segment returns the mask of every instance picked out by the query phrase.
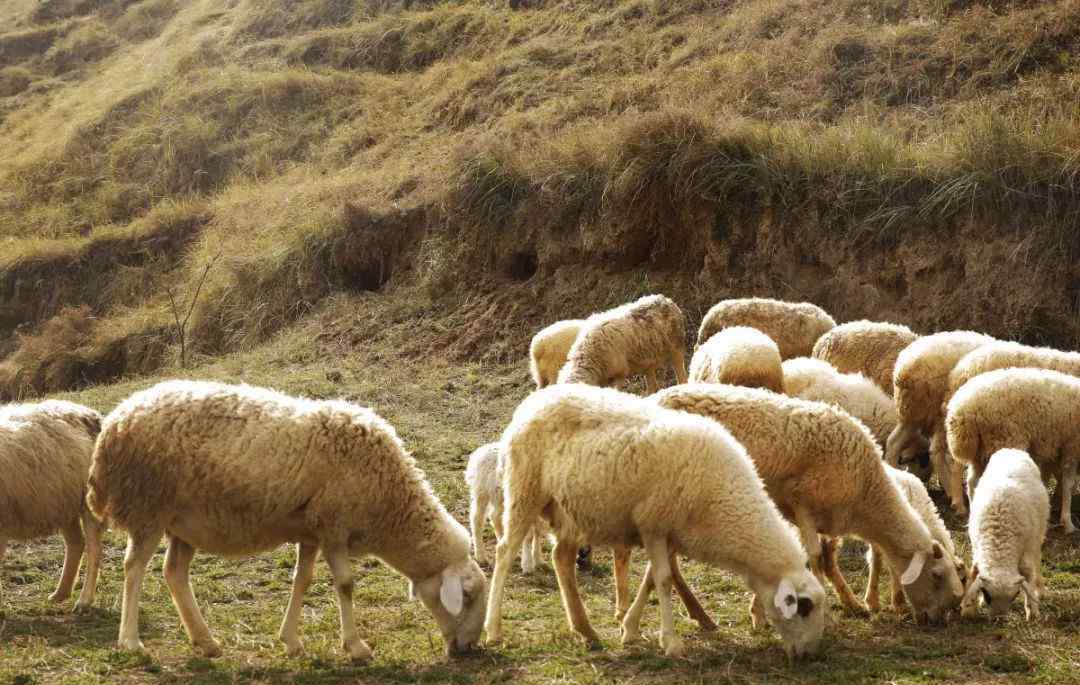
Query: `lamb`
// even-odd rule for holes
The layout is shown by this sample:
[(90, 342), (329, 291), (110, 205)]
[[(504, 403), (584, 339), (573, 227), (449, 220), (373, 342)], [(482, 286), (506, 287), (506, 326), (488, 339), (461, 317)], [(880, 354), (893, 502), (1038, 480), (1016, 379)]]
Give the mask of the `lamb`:
[[(577, 385), (558, 385), (534, 393), (519, 406), (502, 439), (504, 458), (505, 537), (498, 542), (486, 623), (489, 642), (502, 640), (501, 605), (512, 555), (538, 515), (551, 523), (556, 541), (553, 560), (569, 624), (591, 644), (600, 640), (590, 625), (577, 589), (574, 562), (577, 547), (586, 542), (617, 547), (644, 546), (650, 560), (650, 577), (659, 588), (662, 623), (660, 643), (668, 655), (679, 655), (683, 646), (674, 632), (670, 590), (679, 577), (676, 553), (726, 568), (744, 577), (763, 602), (758, 615), (778, 628), (790, 658), (816, 652), (824, 625), (824, 589), (805, 568), (806, 557), (795, 535), (766, 495), (746, 453), (719, 425), (701, 418), (662, 409), (650, 401), (613, 390)], [(623, 621), (623, 640), (626, 644), (639, 638), (639, 621), (648, 596), (646, 582)]]
[(1013, 449), (1001, 449), (992, 454), (972, 499), (969, 531), (973, 552), (971, 581), (962, 603), (962, 614), (967, 617), (975, 615), (980, 595), (989, 609), (991, 617), (1001, 617), (1007, 614), (1013, 600), (1020, 591), (1024, 594), (1026, 619), (1039, 618), (1039, 600), (1044, 587), (1041, 571), (1041, 552), (1046, 533), (1050, 507), (1048, 494), (1041, 481), (1038, 467), (1026, 452)]
[(671, 387), (652, 397), (661, 406), (707, 416), (721, 423), (749, 453), (766, 488), (784, 516), (796, 524), (816, 575), (828, 574), (843, 604), (855, 613), (869, 613), (852, 592), (834, 564), (824, 562), (819, 535), (834, 537), (853, 535), (881, 548), (894, 574), (900, 578), (916, 621), (939, 620), (960, 603), (963, 587), (952, 560), (885, 472), (880, 450), (865, 427), (843, 410), (823, 403), (790, 398), (763, 390), (730, 386), (700, 384)]
[[(956, 364), (949, 376), (947, 393), (943, 397), (942, 405), (944, 409), (951, 397), (969, 380), (985, 372), (1006, 368), (1039, 368), (1057, 371), (1074, 376), (1080, 376), (1080, 353), (1063, 351), (1044, 347), (1032, 347), (1013, 342), (996, 342), (978, 348), (967, 354)], [(962, 464), (956, 460), (952, 460), (951, 482), (959, 489), (963, 481)]]
[(995, 342), (992, 337), (969, 331), (951, 331), (921, 337), (902, 351), (898, 357), (894, 372), (894, 394), (899, 422), (886, 442), (885, 458), (891, 466), (896, 466), (910, 462), (921, 453), (924, 439), (930, 438), (930, 463), (943, 488), (950, 496), (952, 506), (957, 513), (966, 513), (966, 507), (961, 489), (951, 483), (949, 458), (943, 425), (944, 416), (942, 400), (947, 391), (949, 373), (962, 357), (978, 347)]
[(691, 382), (722, 383), (752, 387), (761, 387), (781, 393), (782, 380), (781, 361), (778, 347), (772, 339), (754, 328), (735, 326), (723, 330), (714, 335), (695, 351), (690, 364), (689, 378)]
[(645, 373), (648, 391), (653, 392), (660, 387), (655, 373), (667, 364), (672, 365), (680, 383), (687, 380), (684, 349), (685, 341), (685, 319), (683, 313), (673, 301), (663, 295), (650, 295), (613, 309), (592, 316), (586, 321), (570, 350), (567, 362), (559, 373), (557, 383), (581, 383), (603, 386), (612, 386), (633, 375)]
[[(958, 575), (962, 580), (967, 574), (961, 559), (956, 552), (954, 542), (925, 486), (918, 477), (906, 471), (884, 464), (886, 472), (927, 527), (932, 538), (941, 545), (949, 558), (953, 559)], [(876, 611), (880, 609), (878, 582), (882, 566), (882, 556), (880, 550), (870, 545), (867, 554), (870, 572), (864, 601), (871, 610)], [(906, 602), (898, 577), (892, 575), (892, 601), (894, 609), (901, 609)]]
[(119, 646), (129, 650), (142, 650), (138, 630), (139, 596), (146, 567), (164, 533), (169, 537), (163, 573), (188, 637), (207, 657), (221, 654), (194, 600), (188, 570), (196, 549), (223, 555), (249, 555), (289, 542), (298, 544), (292, 592), (279, 636), (292, 656), (303, 652), (298, 630), (304, 595), (312, 580), (316, 558), (320, 552), (329, 565), (338, 601), (343, 649), (355, 660), (369, 659), (372, 650), (357, 634), (352, 605), (354, 578), (349, 556), (372, 554), (407, 577), (438, 623), (450, 655), (470, 649), (480, 636), (487, 579), (470, 556), (467, 530), (445, 510), (391, 426), (369, 409), (341, 401), (312, 401), (252, 386), (176, 380), (164, 382), (129, 397), (106, 417), (93, 457), (87, 501), (94, 513), (128, 533)]
[(82, 612), (94, 604), (102, 547), (102, 526), (85, 505), (84, 495), (95, 438), (100, 427), (101, 416), (94, 410), (71, 402), (51, 400), (33, 404), (14, 404), (0, 407), (0, 506), (0, 562), (5, 555), (8, 541), (37, 539), (59, 531), (64, 538), (65, 552), (62, 572), (57, 588), (49, 598), (53, 602), (64, 602), (70, 597), (84, 555), (86, 560), (85, 578), (75, 605), (75, 612)]
[(870, 380), (859, 373), (842, 373), (825, 361), (804, 357), (786, 360), (782, 365), (783, 393), (792, 397), (827, 403), (845, 410), (867, 426), (879, 445), (884, 445), (887, 438), (897, 423), (896, 409), (892, 399)]
[(556, 322), (544, 328), (533, 336), (530, 346), (530, 371), (538, 389), (556, 382), (560, 370), (567, 360), (571, 348), (585, 321), (575, 319)]
[(746, 326), (758, 329), (777, 343), (782, 359), (810, 355), (817, 340), (836, 325), (832, 317), (818, 306), (810, 303), (796, 303), (764, 298), (744, 298), (724, 300), (715, 305), (707, 312), (700, 325), (697, 341), (698, 348), (719, 331), (732, 326)]
[[(470, 491), (470, 521), (474, 558), (481, 563), (485, 563), (486, 559), (482, 540), (485, 519), (489, 519), (495, 529), (497, 540), (504, 536), (503, 524), (503, 502), (501, 474), (498, 468), (499, 450), (499, 442), (484, 445), (476, 449), (470, 456), (465, 473), (465, 479)], [(521, 549), (521, 565), (523, 573), (531, 573), (535, 570), (537, 558), (542, 554), (541, 538), (535, 525), (526, 537)]]
[(1016, 368), (996, 370), (979, 375), (964, 384), (948, 402), (945, 423), (948, 445), (954, 459), (968, 465), (968, 494), (972, 497), (989, 458), (1000, 449), (1011, 448), (1026, 451), (1038, 465), (1045, 479), (1056, 474), (1061, 498), (1060, 522), (1067, 534), (1075, 531), (1071, 516), (1071, 503), (1080, 451), (1080, 378), (1045, 369)]
[(814, 345), (812, 357), (829, 363), (843, 373), (862, 373), (891, 397), (894, 393), (893, 372), (899, 353), (919, 337), (906, 326), (890, 323), (859, 320), (841, 324), (821, 336)]

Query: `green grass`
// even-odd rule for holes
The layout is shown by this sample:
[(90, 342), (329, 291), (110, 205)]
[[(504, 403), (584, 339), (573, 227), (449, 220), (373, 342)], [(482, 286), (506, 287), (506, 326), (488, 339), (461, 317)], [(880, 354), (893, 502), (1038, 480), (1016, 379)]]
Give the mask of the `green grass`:
[[(13, 545), (3, 566), (5, 616), (0, 623), (0, 683), (349, 683), (353, 682), (450, 683), (556, 682), (740, 683), (755, 682), (854, 683), (1003, 682), (1080, 683), (1077, 656), (1080, 652), (1080, 549), (1053, 530), (1043, 556), (1048, 585), (1042, 623), (1025, 624), (1018, 606), (1005, 624), (992, 626), (985, 619), (927, 628), (887, 612), (866, 621), (832, 611), (822, 656), (792, 668), (787, 664), (775, 633), (752, 633), (747, 616), (749, 593), (740, 579), (692, 561), (686, 565), (686, 575), (721, 628), (715, 636), (700, 635), (684, 616), (676, 625), (689, 646), (686, 658), (670, 660), (659, 653), (655, 642), (627, 649), (619, 646), (609, 557), (598, 551), (596, 568), (581, 578), (589, 613), (605, 644), (603, 651), (589, 651), (566, 627), (554, 575), (546, 563), (530, 578), (514, 572), (506, 593), (507, 645), (458, 661), (446, 661), (436, 626), (420, 604), (406, 601), (406, 580), (375, 562), (358, 560), (357, 614), (361, 633), (375, 645), (376, 659), (368, 665), (351, 665), (340, 654), (334, 594), (322, 563), (305, 605), (302, 634), (308, 652), (303, 659), (286, 659), (275, 637), (288, 595), (294, 550), (285, 547), (241, 561), (198, 555), (193, 568), (195, 591), (209, 624), (226, 651), (219, 660), (200, 659), (188, 645), (160, 574), (162, 554), (155, 557), (145, 586), (141, 627), (147, 656), (115, 652), (122, 573), (123, 537), (109, 535), (97, 609), (89, 616), (75, 616), (47, 602), (63, 558), (59, 539)], [(518, 402), (532, 389), (523, 362), (451, 363), (438, 356), (417, 356), (410, 343), (431, 305), (416, 299), (410, 304), (377, 294), (332, 299), (290, 332), (255, 350), (202, 361), (195, 369), (164, 369), (162, 377), (181, 376), (263, 384), (314, 397), (345, 397), (372, 407), (393, 423), (430, 478), (437, 493), (460, 520), (466, 521), (467, 493), (461, 476), (470, 450), (497, 437)], [(104, 410), (155, 379), (141, 378), (64, 395)], [(845, 573), (859, 591), (866, 581), (863, 560), (853, 552), (842, 557)], [(947, 517), (962, 550), (967, 550), (959, 520)], [(647, 630), (657, 630), (656, 604), (646, 614)], [(634, 569), (636, 579), (645, 566), (638, 552)], [(385, 324), (376, 330), (369, 325), (374, 317)]]

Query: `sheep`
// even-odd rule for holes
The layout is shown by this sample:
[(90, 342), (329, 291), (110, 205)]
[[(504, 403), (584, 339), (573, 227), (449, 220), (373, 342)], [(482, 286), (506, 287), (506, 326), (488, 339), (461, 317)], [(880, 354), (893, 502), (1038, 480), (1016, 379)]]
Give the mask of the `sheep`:
[[(1080, 353), (1063, 351), (1044, 347), (1032, 347), (1013, 342), (996, 342), (975, 349), (960, 359), (949, 374), (948, 391), (943, 397), (942, 406), (946, 406), (951, 398), (968, 380), (988, 371), (1005, 368), (1041, 368), (1057, 371), (1074, 376), (1080, 376)], [(963, 481), (962, 463), (952, 459), (950, 479), (956, 488), (960, 488)]]
[[(499, 442), (484, 445), (478, 448), (470, 455), (464, 478), (470, 490), (470, 523), (474, 558), (481, 563), (487, 562), (482, 540), (485, 519), (489, 519), (495, 529), (497, 540), (504, 536), (502, 521), (503, 499), (502, 491), (501, 474), (498, 468), (499, 452)], [(541, 538), (535, 525), (526, 538), (521, 549), (521, 565), (523, 573), (532, 573), (536, 566), (536, 559), (542, 554)]]
[(973, 553), (971, 581), (961, 606), (963, 616), (968, 617), (975, 615), (980, 595), (988, 607), (991, 617), (1001, 617), (1007, 614), (1013, 600), (1020, 591), (1024, 594), (1026, 620), (1039, 619), (1039, 598), (1044, 588), (1041, 572), (1041, 552), (1050, 511), (1049, 496), (1041, 481), (1039, 469), (1026, 451), (1002, 448), (991, 455), (972, 499), (969, 532)]
[(753, 387), (761, 387), (778, 392), (782, 391), (782, 375), (779, 349), (773, 340), (756, 329), (742, 326), (734, 326), (716, 333), (695, 351), (690, 363), (689, 378), (691, 382), (725, 383)]
[(684, 349), (685, 341), (685, 319), (683, 313), (673, 301), (663, 295), (650, 295), (613, 309), (589, 317), (581, 329), (569, 352), (567, 361), (559, 373), (557, 383), (581, 383), (603, 386), (612, 386), (632, 375), (645, 373), (648, 392), (654, 392), (660, 387), (655, 373), (667, 364), (673, 366), (679, 383), (687, 380)]
[(840, 324), (821, 336), (813, 346), (812, 357), (829, 363), (843, 373), (862, 373), (891, 397), (894, 391), (893, 380), (894, 367), (899, 353), (919, 337), (906, 326), (892, 323), (859, 320)]
[(758, 329), (777, 343), (782, 359), (810, 355), (817, 339), (836, 326), (834, 319), (820, 307), (810, 303), (796, 303), (764, 298), (726, 299), (715, 305), (707, 312), (700, 325), (697, 341), (698, 348), (722, 329), (733, 326), (746, 326)]
[(916, 621), (939, 620), (960, 603), (962, 586), (953, 562), (884, 470), (880, 450), (866, 428), (842, 409), (824, 403), (795, 399), (764, 390), (720, 385), (700, 384), (671, 387), (652, 396), (660, 406), (703, 415), (720, 422), (749, 453), (767, 490), (785, 516), (796, 524), (816, 575), (828, 574), (844, 606), (861, 615), (869, 612), (854, 595), (834, 563), (824, 563), (819, 535), (834, 537), (853, 535), (881, 548), (894, 574), (900, 578)]
[(617, 547), (644, 546), (650, 560), (650, 571), (622, 624), (624, 644), (638, 640), (641, 614), (647, 599), (649, 578), (659, 587), (662, 623), (660, 642), (667, 655), (680, 655), (683, 646), (674, 632), (670, 593), (673, 582), (682, 582), (674, 555), (681, 554), (739, 573), (764, 602), (756, 616), (769, 621), (781, 634), (789, 658), (816, 652), (824, 625), (824, 589), (805, 567), (806, 557), (795, 535), (766, 495), (746, 453), (720, 426), (704, 419), (663, 409), (648, 400), (614, 390), (578, 385), (557, 385), (534, 393), (518, 407), (502, 438), (506, 536), (498, 542), (486, 623), (489, 643), (502, 640), (501, 608), (511, 557), (538, 515), (550, 522), (556, 541), (553, 560), (568, 620), (573, 629), (593, 645), (598, 642), (578, 593), (574, 565), (575, 550), (584, 542)]
[(969, 331), (949, 331), (919, 338), (898, 355), (894, 373), (894, 395), (899, 421), (886, 443), (885, 457), (890, 465), (896, 466), (907, 463), (922, 453), (925, 439), (930, 438), (930, 463), (943, 488), (950, 496), (952, 506), (957, 513), (964, 514), (966, 509), (962, 492), (951, 484), (951, 468), (944, 435), (942, 400), (947, 391), (949, 373), (962, 357), (978, 347), (995, 342), (992, 337)]
[(15, 404), (0, 407), (0, 517), (0, 562), (4, 557), (10, 540), (31, 540), (61, 532), (65, 545), (64, 561), (58, 586), (49, 599), (54, 602), (64, 602), (70, 597), (83, 557), (86, 561), (85, 578), (74, 608), (76, 612), (85, 611), (94, 604), (102, 549), (102, 526), (85, 505), (84, 496), (94, 442), (100, 427), (101, 415), (93, 409), (65, 401), (52, 400), (31, 404)]
[[(954, 542), (924, 484), (917, 476), (903, 470), (884, 464), (885, 471), (897, 486), (927, 527), (932, 538), (940, 544), (948, 556), (953, 559), (959, 577), (963, 580), (966, 576), (966, 570), (961, 559), (956, 552)], [(876, 547), (870, 546), (867, 552), (867, 560), (870, 571), (864, 601), (871, 610), (876, 611), (880, 609), (878, 582), (882, 567), (882, 555)], [(892, 601), (894, 609), (900, 610), (906, 602), (899, 579), (893, 574), (892, 579)]]
[(254, 386), (176, 380), (163, 382), (129, 397), (106, 417), (93, 456), (87, 501), (94, 513), (128, 533), (119, 641), (121, 649), (142, 650), (138, 631), (139, 595), (146, 567), (164, 533), (169, 538), (163, 574), (191, 643), (207, 657), (222, 653), (197, 606), (189, 581), (189, 567), (196, 549), (223, 555), (249, 555), (293, 541), (298, 546), (292, 592), (279, 635), (292, 657), (303, 652), (298, 630), (304, 595), (313, 578), (315, 561), (320, 551), (330, 569), (338, 601), (343, 648), (353, 660), (368, 660), (372, 650), (357, 634), (352, 605), (354, 578), (349, 556), (372, 554), (407, 577), (438, 623), (449, 655), (469, 650), (481, 635), (486, 578), (469, 555), (469, 537), (464, 527), (447, 512), (391, 426), (371, 410), (343, 401), (318, 401), (296, 398)]
[(566, 361), (570, 350), (585, 321), (576, 319), (556, 322), (542, 329), (533, 336), (530, 346), (530, 371), (533, 379), (539, 389), (556, 382), (560, 370)]
[(1071, 503), (1080, 451), (1080, 378), (1045, 369), (1013, 368), (995, 370), (976, 376), (961, 387), (948, 403), (945, 422), (948, 446), (955, 460), (968, 465), (968, 493), (971, 498), (989, 458), (1000, 449), (1013, 448), (1027, 452), (1039, 466), (1045, 479), (1056, 474), (1061, 498), (1060, 522), (1067, 534), (1075, 531), (1071, 516)]
[(828, 403), (845, 410), (867, 426), (878, 443), (883, 446), (888, 436), (897, 424), (896, 409), (892, 399), (870, 380), (859, 373), (842, 373), (824, 361), (805, 357), (786, 360), (782, 365), (783, 387), (782, 392), (791, 397)]

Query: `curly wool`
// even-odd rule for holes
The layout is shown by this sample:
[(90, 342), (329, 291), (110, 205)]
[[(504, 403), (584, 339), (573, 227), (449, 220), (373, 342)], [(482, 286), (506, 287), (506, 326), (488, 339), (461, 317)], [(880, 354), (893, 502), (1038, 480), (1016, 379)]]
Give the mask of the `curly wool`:
[(651, 295), (613, 309), (589, 317), (580, 331), (558, 376), (558, 383), (581, 383), (604, 386), (612, 385), (630, 376), (645, 373), (653, 386), (656, 371), (669, 363), (673, 366), (680, 381), (686, 379), (685, 358), (685, 318), (680, 308), (670, 299), (661, 295)]
[(469, 537), (463, 526), (447, 513), (391, 426), (371, 410), (342, 401), (318, 401), (295, 398), (262, 388), (205, 382), (168, 381), (127, 398), (106, 419), (94, 454), (88, 501), (95, 513), (127, 531), (167, 530), (195, 548), (222, 555), (243, 555), (274, 548), (285, 542), (316, 542), (329, 538), (348, 539), (352, 554), (373, 554), (415, 581), (469, 559)]
[(542, 329), (533, 336), (530, 346), (530, 373), (538, 389), (556, 382), (561, 368), (566, 362), (571, 348), (586, 321), (576, 319), (556, 322)]
[(812, 357), (827, 362), (843, 373), (860, 373), (867, 377), (891, 397), (894, 391), (893, 375), (898, 355), (919, 337), (906, 326), (891, 323), (859, 320), (841, 324), (821, 336), (813, 346)]
[(84, 511), (84, 496), (94, 443), (95, 427), (100, 421), (100, 414), (91, 409), (68, 402), (48, 401), (40, 403), (0, 406), (0, 496), (0, 540), (28, 540), (46, 536), (73, 524), (77, 526)]
[(981, 374), (1000, 369), (1011, 368), (1035, 368), (1051, 370), (1074, 376), (1080, 377), (1080, 353), (1063, 351), (1051, 348), (1028, 346), (1013, 342), (996, 342), (975, 349), (962, 357), (949, 374), (948, 390), (941, 405), (945, 406), (955, 393), (968, 381)]
[(764, 388), (782, 393), (783, 380), (779, 348), (771, 338), (754, 328), (735, 326), (716, 333), (695, 351), (690, 363), (689, 382), (720, 383)]
[(700, 325), (697, 340), (698, 348), (718, 332), (731, 326), (745, 326), (757, 329), (777, 343), (782, 359), (810, 355), (817, 340), (836, 325), (834, 319), (820, 307), (807, 302), (796, 303), (764, 298), (727, 299), (716, 304), (707, 312)]
[(843, 409), (867, 426), (879, 445), (884, 445), (888, 436), (897, 424), (897, 413), (892, 399), (870, 380), (859, 373), (842, 373), (825, 361), (803, 357), (786, 360), (782, 365), (783, 393), (789, 396), (807, 400), (824, 402)]

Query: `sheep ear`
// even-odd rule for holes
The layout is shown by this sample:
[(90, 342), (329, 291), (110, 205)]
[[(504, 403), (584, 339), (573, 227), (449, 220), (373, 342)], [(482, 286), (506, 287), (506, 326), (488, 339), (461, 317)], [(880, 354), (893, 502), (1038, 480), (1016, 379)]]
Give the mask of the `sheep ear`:
[(789, 580), (783, 579), (779, 584), (774, 599), (774, 603), (777, 608), (785, 619), (790, 619), (795, 615), (798, 609), (798, 598), (794, 587)]
[(912, 559), (909, 565), (902, 575), (901, 580), (901, 585), (911, 585), (918, 579), (921, 574), (927, 558), (925, 552), (917, 552)]
[(455, 617), (459, 615), (463, 609), (464, 600), (461, 576), (444, 571), (440, 591), (440, 601), (449, 613)]
[(943, 556), (943, 550), (939, 542), (935, 541), (932, 543), (933, 553), (933, 559), (940, 560)]

